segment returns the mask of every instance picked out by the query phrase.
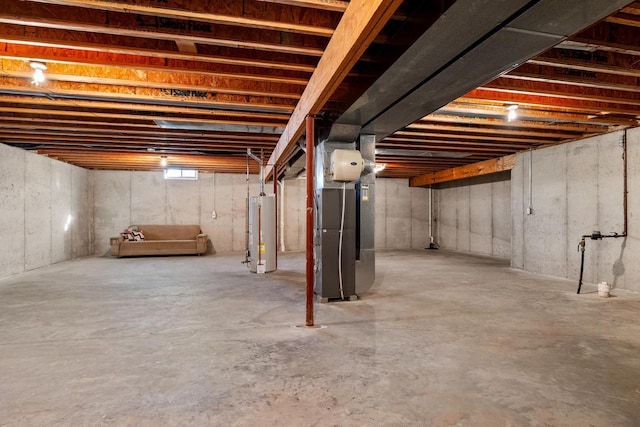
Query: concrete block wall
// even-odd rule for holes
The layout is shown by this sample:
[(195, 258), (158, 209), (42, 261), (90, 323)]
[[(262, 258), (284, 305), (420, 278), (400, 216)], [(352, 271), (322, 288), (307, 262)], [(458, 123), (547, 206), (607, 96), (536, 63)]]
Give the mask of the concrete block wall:
[[(153, 223), (200, 224), (204, 232), (210, 235), (214, 249), (219, 252), (242, 251), (245, 246), (245, 213), (246, 179), (244, 174), (200, 174), (198, 181), (164, 180), (162, 173), (143, 172), (93, 171), (95, 239), (96, 254), (101, 255), (109, 251), (109, 237), (116, 235), (130, 224), (141, 223)], [(420, 188), (409, 188), (407, 180), (395, 179), (379, 179), (376, 185), (376, 249), (422, 249), (428, 243), (427, 220), (427, 190)], [(284, 185), (284, 196), (280, 198), (280, 203), (284, 203), (284, 245), (286, 251), (303, 251), (305, 247), (305, 233), (306, 225), (305, 208), (306, 186), (305, 180), (285, 180)], [(250, 195), (258, 194), (257, 176), (251, 176)], [(217, 220), (210, 219), (213, 208), (217, 211)], [(272, 193), (272, 184), (268, 184), (267, 193)]]
[(511, 244), (511, 195), (510, 172), (496, 174), (478, 177), (440, 184), (433, 188), (434, 235), (436, 242), (441, 248), (506, 258), (510, 258)]
[[(532, 155), (532, 184), (533, 215), (527, 215), (529, 195), (529, 152), (519, 155), (512, 173), (512, 266), (528, 271), (579, 280), (580, 254), (576, 251), (581, 235), (597, 230), (603, 233), (621, 232), (623, 227), (623, 167), (621, 143), (623, 131), (610, 134), (534, 151)], [(591, 283), (607, 281), (617, 287), (640, 292), (640, 241), (640, 129), (628, 130), (628, 228), (629, 236), (625, 239), (588, 240), (586, 244), (584, 280)]]
[(93, 253), (92, 242), (93, 225), (92, 218), (93, 205), (89, 171), (16, 148), (0, 144), (0, 247), (0, 278)]
[(413, 188), (408, 186), (408, 179), (385, 179), (376, 179), (375, 210), (375, 249), (424, 249), (428, 244), (428, 190), (424, 188)]
[[(246, 176), (241, 174), (213, 174), (201, 173), (198, 180), (165, 180), (162, 172), (93, 171), (93, 177), (95, 237), (95, 254), (104, 255), (109, 249), (109, 239), (132, 224), (200, 224), (202, 230), (210, 236), (214, 251), (220, 252), (241, 251), (245, 249), (246, 198), (247, 190)], [(259, 193), (258, 176), (250, 176), (250, 195), (255, 195)], [(212, 218), (213, 209), (217, 214), (217, 219)]]
[[(242, 174), (201, 174), (197, 181), (165, 180), (161, 172), (90, 171), (9, 146), (0, 145), (0, 210), (3, 218), (0, 225), (0, 277), (87, 255), (105, 255), (109, 249), (109, 239), (133, 223), (151, 223), (200, 224), (204, 232), (210, 234), (214, 251), (224, 252), (245, 250), (245, 213), (246, 177)], [(428, 243), (427, 220), (427, 189), (409, 187), (405, 179), (379, 179), (376, 186), (376, 249), (422, 249)], [(280, 201), (284, 206), (284, 244), (287, 251), (305, 250), (305, 180), (287, 180), (284, 184), (284, 196)], [(256, 175), (250, 177), (250, 194), (259, 193)], [(212, 210), (217, 212), (217, 219), (212, 219)]]

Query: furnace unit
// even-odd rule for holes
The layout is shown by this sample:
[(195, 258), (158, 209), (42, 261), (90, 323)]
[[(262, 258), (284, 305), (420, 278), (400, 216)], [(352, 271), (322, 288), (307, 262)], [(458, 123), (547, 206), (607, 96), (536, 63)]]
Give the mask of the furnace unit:
[(359, 294), (368, 291), (372, 285), (375, 277), (374, 230), (375, 145), (373, 136), (361, 136), (356, 142), (342, 142), (329, 139), (316, 146), (316, 164), (315, 197), (316, 209), (314, 241), (315, 276), (314, 290), (322, 302), (334, 300), (355, 300)]

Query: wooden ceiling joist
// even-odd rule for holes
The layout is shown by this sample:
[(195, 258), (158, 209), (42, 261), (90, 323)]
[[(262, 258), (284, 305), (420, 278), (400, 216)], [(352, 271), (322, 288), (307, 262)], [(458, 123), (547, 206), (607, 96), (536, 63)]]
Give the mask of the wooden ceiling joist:
[[(595, 132), (605, 132), (610, 131), (612, 126), (619, 124), (617, 120), (612, 121), (602, 116), (594, 117), (592, 112), (571, 112), (561, 107), (554, 106), (530, 105), (520, 104), (518, 111), (518, 125), (523, 122), (525, 129), (531, 121), (539, 120), (543, 124), (547, 124), (551, 126), (555, 124), (563, 126), (568, 125), (578, 127), (585, 126), (589, 128), (595, 125)], [(440, 115), (461, 117), (461, 124), (467, 119), (476, 119), (483, 120), (487, 118), (497, 118), (504, 121), (507, 112), (505, 103), (498, 100), (493, 100), (463, 97), (443, 107), (430, 115), (427, 120), (437, 120)], [(507, 121), (508, 127), (514, 128), (514, 123)]]
[[(252, 80), (238, 79), (222, 75), (216, 76), (208, 75), (181, 74), (168, 72), (148, 71), (112, 67), (59, 64), (50, 64), (47, 70), (47, 79), (52, 82), (71, 82), (85, 84), (97, 84), (115, 86), (134, 86), (138, 88), (158, 89), (164, 92), (187, 94), (201, 97), (205, 94), (224, 94), (244, 96), (280, 98), (298, 100), (302, 91), (302, 87), (298, 85), (291, 85), (285, 82)], [(23, 61), (4, 59), (0, 59), (0, 75), (24, 80), (29, 83), (33, 73), (28, 64)], [(211, 88), (203, 92), (202, 88)]]
[(212, 91), (175, 90), (169, 89), (94, 83), (85, 83), (58, 81), (49, 81), (45, 87), (33, 87), (27, 79), (4, 76), (0, 76), (0, 92), (11, 94), (29, 94), (33, 96), (56, 98), (101, 100), (113, 102), (117, 101), (143, 105), (157, 103), (180, 106), (184, 105), (192, 107), (259, 112), (289, 112), (293, 110), (293, 100), (283, 99), (275, 99), (265, 96), (246, 96), (223, 94)]
[(568, 71), (566, 68), (553, 67), (531, 64), (526, 64), (503, 76), (502, 79), (514, 79), (526, 81), (575, 86), (634, 92), (640, 92), (640, 89), (637, 84), (637, 77), (616, 75), (591, 71), (573, 70)]
[(84, 140), (88, 145), (99, 142), (106, 143), (114, 142), (135, 143), (149, 145), (175, 145), (176, 147), (189, 146), (202, 146), (212, 144), (226, 144), (229, 148), (246, 146), (247, 147), (263, 146), (269, 148), (274, 144), (262, 140), (258, 141), (244, 140), (240, 141), (234, 140), (228, 140), (223, 137), (216, 138), (208, 137), (176, 138), (169, 135), (161, 137), (102, 134), (90, 132), (50, 132), (29, 130), (9, 129), (3, 129), (3, 135), (0, 139), (15, 141), (21, 140), (26, 141), (31, 141), (39, 143), (54, 142), (67, 142), (77, 144), (82, 144)]
[[(514, 129), (514, 123), (507, 120), (504, 112), (499, 112), (499, 118), (495, 116), (475, 117), (469, 117), (444, 114), (445, 112), (454, 111), (453, 109), (441, 110), (421, 120), (421, 123), (445, 123), (461, 125), (484, 127), (490, 127), (502, 129), (508, 134), (509, 130)], [(590, 124), (560, 123), (555, 122), (535, 121), (529, 120), (525, 117), (526, 113), (520, 110), (517, 125), (518, 129), (535, 129), (564, 132), (575, 132), (581, 134), (588, 134), (605, 132), (609, 131), (608, 126)], [(464, 112), (462, 108), (455, 111)]]
[(591, 101), (614, 104), (624, 105), (625, 111), (632, 110), (635, 114), (640, 114), (640, 93), (631, 92), (598, 88), (582, 87), (577, 87), (572, 85), (538, 82), (529, 82), (517, 79), (513, 79), (501, 77), (483, 86), (489, 89), (535, 96), (543, 95), (544, 96), (561, 98), (568, 101)]
[[(183, 163), (207, 170), (239, 172), (246, 168), (244, 148), (259, 147), (281, 164), (292, 156), (306, 116), (323, 112), (336, 117), (388, 66), (388, 52), (399, 53), (408, 46), (422, 19), (433, 23), (453, 1), (425, 7), (409, 1), (323, 0), (228, 0), (193, 2), (178, 0), (3, 0), (0, 12), (0, 140), (28, 149), (35, 149), (80, 166), (99, 169), (159, 170), (157, 149), (174, 153), (198, 152)], [(408, 177), (459, 167), (531, 148), (553, 145), (640, 124), (640, 1), (635, 2), (510, 72), (378, 142), (379, 148), (397, 151), (377, 158), (388, 165), (381, 176)], [(48, 80), (39, 87), (33, 87), (29, 60), (46, 63)], [(506, 120), (506, 105), (518, 104), (518, 119)], [(183, 129), (158, 127), (158, 119)]]
[(171, 63), (167, 60), (182, 61), (197, 61), (207, 63), (256, 68), (312, 73), (316, 66), (311, 61), (300, 57), (294, 62), (292, 56), (277, 55), (272, 52), (251, 52), (251, 56), (212, 54), (205, 52), (195, 54), (179, 52), (171, 48), (172, 43), (164, 44), (137, 38), (125, 38), (117, 36), (82, 33), (70, 33), (60, 30), (34, 27), (30, 29), (32, 35), (25, 37), (20, 25), (6, 25), (0, 26), (0, 41), (4, 43), (39, 47), (44, 48), (46, 52), (55, 49), (54, 53), (43, 53), (41, 49), (28, 57), (36, 59), (80, 60), (87, 63), (101, 63), (119, 59), (113, 55), (123, 55), (134, 57), (136, 62), (153, 66), (158, 66)]
[(637, 68), (637, 58), (633, 56), (620, 54), (612, 52), (585, 52), (573, 50), (556, 48), (549, 51), (526, 62), (529, 64), (541, 65), (579, 71), (591, 72), (636, 77), (640, 77), (640, 68)]
[[(24, 108), (19, 111), (24, 114), (34, 114), (45, 115), (51, 117), (65, 117), (121, 120), (123, 122), (127, 122), (132, 119), (139, 120), (144, 120), (157, 127), (158, 125), (154, 124), (154, 120), (164, 120), (172, 122), (195, 124), (232, 124), (250, 126), (259, 126), (270, 127), (277, 125), (272, 122), (243, 120), (239, 119), (218, 119), (214, 117), (208, 117), (206, 118), (183, 115), (157, 115), (131, 114), (88, 111), (55, 110), (47, 109)], [(0, 107), (0, 112), (4, 112), (11, 113), (15, 112), (15, 108), (7, 107)]]
[[(13, 66), (14, 70), (24, 70), (24, 62), (33, 60), (43, 62), (57, 74), (73, 76), (76, 72), (82, 75), (93, 75), (97, 77), (109, 70), (108, 76), (120, 69), (139, 72), (178, 73), (178, 75), (198, 75), (229, 79), (303, 86), (308, 82), (308, 76), (298, 72), (295, 73), (280, 69), (276, 70), (252, 67), (251, 64), (222, 64), (200, 60), (183, 58), (179, 59), (150, 57), (128, 54), (88, 51), (60, 48), (53, 49), (49, 47), (31, 46), (15, 43), (0, 42), (0, 58), (17, 60), (23, 63), (21, 67)], [(71, 64), (82, 68), (67, 69), (63, 68), (56, 69), (53, 64)], [(313, 67), (309, 67), (309, 72), (313, 71)], [(275, 62), (274, 66), (281, 64)]]
[(312, 8), (316, 9), (327, 10), (337, 12), (344, 12), (349, 4), (348, 1), (336, 0), (258, 0), (266, 3), (275, 3), (295, 6)]
[(161, 113), (155, 118), (164, 119), (163, 115), (188, 115), (214, 118), (219, 117), (234, 117), (246, 119), (269, 120), (275, 125), (284, 125), (288, 117), (286, 114), (276, 113), (268, 113), (214, 109), (207, 109), (183, 106), (140, 104), (121, 102), (97, 101), (78, 99), (54, 99), (32, 96), (22, 96), (0, 95), (0, 108), (4, 107), (3, 111), (8, 112), (13, 110), (19, 113), (22, 109), (39, 110), (44, 114), (51, 110), (57, 111), (64, 108), (69, 111), (78, 110), (78, 116), (82, 113), (101, 112), (112, 110), (122, 110), (130, 112), (126, 117), (135, 118), (140, 115), (147, 115), (151, 113)]
[(149, 130), (139, 130), (139, 128), (115, 127), (114, 123), (96, 122), (84, 122), (61, 120), (51, 120), (47, 122), (41, 120), (28, 122), (17, 122), (14, 117), (0, 117), (0, 125), (4, 134), (19, 132), (23, 132), (35, 135), (40, 135), (46, 132), (59, 133), (80, 133), (89, 132), (94, 134), (107, 136), (112, 135), (129, 138), (136, 138), (160, 141), (171, 139), (181, 139), (187, 141), (202, 139), (206, 141), (215, 140), (235, 141), (243, 143), (250, 142), (257, 144), (273, 145), (278, 139), (277, 135), (221, 132), (179, 131), (164, 129), (160, 133), (157, 125), (148, 125)]
[[(39, 150), (38, 153), (54, 158), (69, 158), (75, 164), (92, 169), (127, 170), (138, 170), (142, 167), (146, 170), (155, 170), (160, 171), (164, 169), (159, 163), (160, 152), (150, 156), (146, 153), (138, 153), (116, 152), (102, 153), (89, 150), (88, 151), (56, 149)], [(209, 156), (187, 155), (171, 155), (169, 159), (169, 167), (192, 167), (204, 172), (216, 172), (220, 171), (241, 172), (246, 171), (246, 161), (244, 156)], [(257, 173), (258, 169), (257, 165), (250, 164), (251, 173)]]
[(465, 94), (464, 98), (469, 99), (473, 99), (488, 100), (494, 102), (504, 102), (505, 104), (515, 104), (527, 106), (549, 107), (551, 106), (558, 107), (570, 112), (585, 113), (585, 112), (597, 115), (602, 113), (629, 114), (639, 115), (640, 111), (637, 108), (624, 104), (586, 99), (571, 99), (556, 92), (550, 94), (538, 92), (534, 92), (530, 89), (520, 91), (512, 88), (501, 86), (492, 86), (489, 84)]
[[(331, 38), (335, 21), (332, 16), (326, 15), (325, 22), (321, 22), (321, 17), (316, 15), (317, 22), (305, 24), (299, 24), (304, 18), (304, 14), (297, 14), (290, 18), (278, 14), (274, 7), (269, 10), (262, 9), (259, 17), (247, 17), (243, 12), (247, 9), (235, 7), (230, 7), (229, 2), (218, 1), (210, 2), (190, 2), (188, 9), (184, 8), (184, 1), (162, 0), (162, 7), (158, 7), (158, 2), (151, 0), (138, 0), (134, 3), (127, 3), (105, 0), (28, 0), (33, 2), (102, 10), (107, 11), (138, 14), (178, 20), (191, 20), (203, 23), (237, 26), (247, 28), (269, 30), (305, 34)], [(169, 21), (164, 24), (169, 25), (174, 22)], [(235, 15), (230, 14), (235, 10)], [(271, 20), (266, 18), (272, 16)]]
[(207, 24), (188, 20), (164, 23), (151, 16), (58, 6), (60, 9), (56, 15), (64, 18), (52, 17), (50, 6), (16, 0), (4, 0), (0, 12), (0, 24), (23, 25), (77, 32), (93, 33), (170, 41), (181, 40), (199, 44), (286, 53), (319, 57), (322, 53), (326, 42), (325, 38), (296, 34), (282, 42), (281, 32), (273, 31), (242, 29), (240, 38), (237, 29), (228, 26)]
[[(505, 131), (502, 129), (495, 129), (476, 127), (457, 126), (441, 124), (430, 124), (419, 121), (410, 125), (405, 128), (407, 130), (428, 130), (436, 132), (441, 131), (448, 131), (453, 133), (487, 135), (504, 135)], [(526, 130), (514, 129), (509, 131), (509, 135), (533, 138), (570, 139), (575, 137), (576, 133), (552, 131), (546, 132), (535, 130)]]

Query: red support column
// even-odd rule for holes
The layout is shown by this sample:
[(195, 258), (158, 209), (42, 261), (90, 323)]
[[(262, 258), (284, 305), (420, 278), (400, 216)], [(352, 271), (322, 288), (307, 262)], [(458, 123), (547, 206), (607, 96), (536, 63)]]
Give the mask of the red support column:
[(275, 248), (276, 246), (275, 253), (275, 261), (276, 259), (275, 266), (277, 270), (279, 234), (278, 201), (279, 198), (278, 193), (278, 179), (277, 181), (278, 172), (277, 165), (274, 165), (273, 170), (273, 189), (275, 200)]
[(314, 237), (314, 141), (315, 137), (314, 134), (315, 118), (309, 114), (306, 118), (306, 326), (314, 326)]

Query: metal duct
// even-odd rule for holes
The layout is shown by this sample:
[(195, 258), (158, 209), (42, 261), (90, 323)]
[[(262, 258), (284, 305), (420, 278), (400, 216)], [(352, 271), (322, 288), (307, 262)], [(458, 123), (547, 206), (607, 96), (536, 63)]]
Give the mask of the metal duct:
[(363, 126), (363, 132), (375, 134), (379, 140), (438, 109), (446, 104), (524, 62), (539, 53), (557, 44), (568, 36), (605, 17), (627, 4), (628, 0), (601, 1), (597, 0), (502, 0), (459, 0), (431, 27), (336, 122)]
[[(627, 4), (628, 0), (601, 1), (597, 0), (458, 0), (338, 119), (331, 129), (329, 136), (319, 147), (322, 153), (326, 147), (352, 145), (355, 140), (363, 156), (375, 162), (375, 142), (419, 119), (558, 43), (568, 36), (601, 19)], [(355, 187), (357, 233), (355, 293), (368, 291), (375, 280), (374, 215), (375, 174), (364, 175)], [(318, 191), (325, 191), (327, 172), (319, 162), (316, 172)], [(318, 216), (316, 236), (324, 236), (323, 221), (331, 219), (333, 208)], [(322, 290), (322, 275), (316, 274), (316, 283)], [(325, 249), (321, 243), (316, 248), (317, 255)], [(324, 210), (330, 197), (328, 197), (320, 203)]]
[(228, 124), (205, 123), (193, 122), (187, 122), (164, 120), (153, 120), (160, 128), (167, 129), (187, 130), (206, 131), (231, 132), (254, 133), (276, 134), (278, 135), (282, 133), (284, 129), (283, 127), (266, 126), (256, 125)]

